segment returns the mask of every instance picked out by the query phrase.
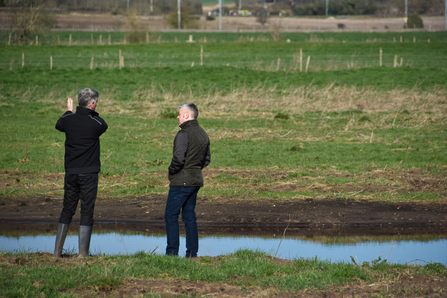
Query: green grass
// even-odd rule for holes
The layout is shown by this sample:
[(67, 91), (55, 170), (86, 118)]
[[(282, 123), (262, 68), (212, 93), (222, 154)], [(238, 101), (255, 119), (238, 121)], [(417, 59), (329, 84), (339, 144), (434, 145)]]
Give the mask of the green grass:
[[(212, 161), (203, 194), (211, 199), (226, 196), (253, 198), (351, 197), (393, 201), (398, 200), (428, 202), (442, 200), (445, 196), (444, 190), (436, 191), (436, 184), (446, 172), (446, 115), (447, 109), (445, 79), (447, 70), (439, 58), (437, 67), (375, 67), (307, 72), (262, 69), (234, 66), (194, 66), (102, 68), (88, 69), (80, 65), (79, 60), (90, 56), (117, 57), (120, 48), (127, 57), (154, 57), (175, 59), (180, 63), (189, 59), (189, 54), (199, 52), (199, 44), (162, 44), (115, 46), (0, 46), (3, 62), (15, 57), (12, 71), (6, 61), (0, 69), (0, 167), (4, 181), (9, 181), (8, 171), (22, 174), (21, 182), (7, 182), (0, 192), (4, 196), (45, 195), (61, 195), (58, 182), (50, 182), (63, 172), (64, 135), (54, 129), (55, 121), (66, 111), (66, 97), (76, 98), (78, 90), (90, 86), (101, 92), (98, 111), (109, 124), (109, 130), (101, 137), (102, 165), (100, 193), (112, 197), (163, 194), (167, 184), (165, 172), (172, 154), (172, 141), (177, 131), (176, 110), (179, 103), (194, 101), (201, 110), (200, 122), (211, 137)], [(272, 42), (242, 42), (209, 46), (222, 62), (236, 55), (242, 60), (251, 56), (282, 57), (296, 53), (296, 45)], [(355, 43), (355, 48), (345, 43), (302, 43), (316, 54), (341, 56), (347, 51), (369, 55), (377, 50), (377, 43)], [(388, 43), (392, 53), (434, 57), (447, 55), (443, 42), (433, 43)], [(71, 66), (58, 66), (51, 71), (38, 60), (51, 53), (70, 62)], [(414, 189), (412, 180), (429, 180), (430, 188)], [(18, 67), (22, 51), (26, 52), (27, 65)], [(324, 185), (316, 190), (307, 188), (314, 183)], [(407, 173), (416, 169), (410, 177), (405, 179)], [(370, 181), (379, 188), (371, 190)], [(242, 171), (248, 171), (247, 176), (238, 175)]]
[[(317, 36), (296, 34), (292, 36), (284, 35), (293, 42), (282, 41), (278, 42), (267, 41), (268, 32), (264, 37), (259, 36), (253, 41), (248, 37), (227, 33), (225, 35), (205, 33), (194, 33), (197, 43), (186, 43), (189, 33), (162, 33), (167, 42), (161, 43), (137, 44), (115, 44), (107, 45), (87, 44), (91, 39), (91, 34), (77, 32), (76, 34), (87, 39), (74, 46), (60, 45), (20, 46), (0, 46), (0, 68), (7, 69), (22, 68), (22, 55), (25, 56), (25, 68), (40, 68), (50, 70), (50, 56), (53, 60), (53, 69), (89, 69), (93, 58), (93, 67), (101, 69), (119, 68), (119, 50), (124, 57), (125, 68), (170, 67), (200, 65), (201, 61), (207, 66), (228, 66), (258, 70), (297, 72), (300, 68), (299, 61), (299, 50), (303, 50), (303, 63), (300, 67), (305, 71), (307, 57), (311, 57), (308, 71), (356, 69), (379, 66), (379, 49), (383, 51), (382, 66), (387, 67), (394, 67), (395, 55), (399, 64), (402, 58), (402, 66), (413, 68), (418, 67), (445, 70), (447, 66), (446, 56), (447, 52), (445, 45), (447, 38), (446, 34), (424, 33), (424, 41), (414, 43), (407, 40), (401, 43), (388, 41), (372, 42), (365, 42), (365, 38), (369, 40), (368, 34), (358, 35), (354, 33), (341, 35), (341, 42), (305, 42), (309, 39), (325, 39), (326, 35)], [(218, 36), (224, 37), (228, 35), (231, 41), (213, 42)], [(345, 36), (354, 39), (346, 43)], [(203, 60), (201, 60), (201, 47), (203, 47)], [(206, 37), (207, 42), (203, 42)]]
[[(202, 6), (214, 6), (219, 4), (219, 1), (217, 0), (202, 0)], [(227, 5), (236, 3), (232, 0), (223, 0), (221, 1), (222, 5)]]
[[(367, 43), (375, 45), (380, 43), (391, 44), (400, 44), (400, 39), (402, 36), (402, 44), (406, 45), (416, 43), (443, 43), (447, 42), (447, 33), (442, 31), (436, 32), (388, 32), (384, 33), (374, 32), (370, 33), (360, 32), (318, 32), (308, 33), (286, 32), (286, 28), (282, 28), (281, 39), (283, 41), (290, 39), (291, 44), (302, 43), (322, 43), (325, 45), (332, 43)], [(184, 31), (180, 32), (149, 32), (149, 43), (183, 43), (189, 40), (189, 36), (193, 34), (193, 40), (202, 43), (231, 43), (243, 41), (263, 41), (272, 40), (272, 35), (268, 32), (243, 33), (225, 32), (193, 32)], [(63, 31), (59, 32), (49, 32), (45, 34), (38, 34), (39, 45), (68, 45), (71, 37), (71, 45), (96, 45), (102, 43), (102, 45), (114, 44), (123, 46), (125, 37), (129, 33), (123, 32), (93, 32), (71, 31)], [(4, 30), (0, 30), (0, 45), (7, 45), (9, 38), (9, 31)], [(29, 41), (35, 44), (35, 39)], [(142, 42), (147, 42), (145, 37)]]
[[(95, 256), (82, 261), (73, 257), (55, 260), (48, 254), (8, 253), (1, 255), (0, 264), (4, 269), (0, 279), (0, 295), (8, 297), (33, 297), (41, 295), (48, 297), (66, 297), (76, 295), (91, 295), (95, 293), (111, 293), (115, 290), (123, 289), (138, 281), (178, 282), (185, 281), (211, 283), (215, 285), (222, 285), (232, 286), (241, 291), (283, 294), (291, 294), (308, 289), (326, 289), (330, 287), (338, 287), (349, 284), (353, 286), (368, 283), (392, 282), (404, 273), (406, 277), (428, 276), (434, 278), (447, 278), (447, 269), (439, 264), (429, 264), (425, 266), (410, 266), (382, 264), (357, 266), (352, 264), (324, 262), (316, 259), (299, 259), (280, 263), (269, 255), (258, 251), (240, 250), (232, 254), (215, 258), (205, 257), (193, 261), (174, 257), (153, 255), (144, 253), (126, 256)], [(155, 290), (154, 295), (163, 290)]]

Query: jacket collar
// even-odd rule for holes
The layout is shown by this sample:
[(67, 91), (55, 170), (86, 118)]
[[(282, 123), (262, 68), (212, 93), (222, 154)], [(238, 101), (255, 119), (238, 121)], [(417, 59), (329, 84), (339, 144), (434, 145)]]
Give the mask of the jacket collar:
[(182, 129), (186, 127), (191, 125), (198, 124), (198, 123), (197, 119), (192, 119), (194, 120), (190, 120), (186, 121), (180, 125), (180, 129), (181, 127)]
[(83, 107), (77, 106), (76, 109), (76, 113), (83, 114), (89, 114), (93, 116), (98, 116), (99, 114), (95, 111), (92, 110), (85, 107)]

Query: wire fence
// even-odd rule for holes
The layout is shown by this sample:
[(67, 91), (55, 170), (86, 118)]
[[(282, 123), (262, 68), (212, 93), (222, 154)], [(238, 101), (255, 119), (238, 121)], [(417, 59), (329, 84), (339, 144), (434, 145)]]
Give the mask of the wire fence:
[(232, 53), (207, 52), (202, 49), (196, 53), (154, 54), (143, 54), (118, 50), (113, 54), (93, 55), (89, 56), (81, 55), (68, 57), (58, 54), (28, 58), (25, 52), (10, 58), (4, 56), (0, 57), (0, 68), (13, 70), (19, 68), (68, 69), (85, 69), (142, 68), (165, 67), (187, 67), (207, 66), (220, 67), (224, 66), (233, 67), (241, 67), (250, 69), (270, 71), (290, 71), (299, 72), (352, 69), (375, 67), (399, 67), (436, 68), (443, 69), (447, 68), (447, 56), (443, 55), (411, 54), (400, 54), (386, 53), (379, 47), (376, 54), (359, 54), (355, 53), (335, 54), (321, 54), (299, 49), (292, 53), (283, 53), (275, 57), (272, 53), (249, 55), (242, 55), (236, 52)]

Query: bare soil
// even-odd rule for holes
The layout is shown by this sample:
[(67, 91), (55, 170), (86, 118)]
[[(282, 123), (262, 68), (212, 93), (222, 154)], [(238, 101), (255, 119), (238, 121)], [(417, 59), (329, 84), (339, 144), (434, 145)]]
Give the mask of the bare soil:
[[(315, 199), (293, 200), (256, 200), (233, 198), (223, 198), (218, 201), (211, 201), (199, 195), (196, 210), (199, 229), (201, 234), (238, 235), (282, 235), (287, 227), (287, 235), (319, 236), (332, 235), (344, 236), (357, 235), (447, 235), (447, 203), (420, 204), (416, 203), (387, 203), (341, 199)], [(156, 233), (164, 233), (164, 212), (166, 196), (152, 196), (148, 197), (134, 197), (118, 199), (98, 199), (95, 208), (95, 229), (114, 230), (118, 229)], [(35, 197), (8, 198), (0, 197), (0, 231), (23, 231), (23, 223), (34, 223), (39, 225), (28, 225), (27, 230), (52, 230), (57, 223), (62, 206), (62, 198), (56, 197), (39, 196)], [(79, 211), (74, 218), (73, 223), (79, 223)]]
[[(279, 30), (283, 32), (386, 32), (390, 31), (401, 32), (404, 25), (404, 19), (399, 17), (390, 18), (364, 17), (330, 17), (326, 18), (308, 17), (280, 17), (274, 16), (270, 17), (265, 25), (261, 25), (255, 16), (248, 17), (234, 16), (223, 16), (221, 23), (221, 28), (222, 32), (259, 32), (264, 31)], [(130, 23), (131, 19), (123, 15), (78, 13), (71, 13), (67, 14), (59, 14), (55, 15), (57, 23), (52, 30), (87, 31), (126, 31), (130, 30)], [(166, 24), (164, 16), (135, 16), (132, 21), (136, 24), (139, 30), (150, 31), (177, 31)], [(194, 26), (185, 30), (189, 31), (214, 32), (219, 31), (219, 18), (209, 21), (203, 16), (199, 18)], [(424, 29), (407, 29), (407, 31), (444, 31), (444, 16), (430, 17), (422, 16), (424, 24)], [(0, 29), (8, 31), (11, 27), (12, 19), (10, 13), (6, 10), (0, 10)], [(209, 11), (205, 6), (204, 11)]]

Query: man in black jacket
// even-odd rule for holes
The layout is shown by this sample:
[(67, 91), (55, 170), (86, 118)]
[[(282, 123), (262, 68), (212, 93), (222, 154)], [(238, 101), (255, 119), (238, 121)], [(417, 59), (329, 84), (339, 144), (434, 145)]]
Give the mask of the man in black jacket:
[(200, 127), (197, 118), (199, 114), (197, 106), (192, 103), (187, 103), (179, 106), (179, 114), (177, 118), (181, 129), (177, 134), (174, 141), (173, 157), (170, 165), (168, 169), (169, 173), (170, 187), (165, 210), (165, 217), (167, 237), (167, 242), (166, 255), (178, 255), (179, 245), (179, 226), (178, 219), (181, 209), (182, 213), (182, 220), (185, 224), (186, 236), (186, 257), (197, 257), (198, 249), (198, 233), (195, 210), (197, 193), (203, 184), (203, 180), (202, 169), (210, 163), (211, 159), (209, 138), (205, 131)]
[(79, 233), (79, 257), (83, 258), (88, 256), (93, 223), (94, 223), (93, 217), (98, 185), (98, 175), (101, 166), (100, 159), (100, 144), (99, 137), (107, 130), (108, 126), (95, 110), (97, 105), (99, 94), (96, 90), (89, 88), (85, 88), (78, 93), (78, 106), (73, 114), (73, 100), (68, 97), (67, 106), (68, 111), (56, 122), (56, 129), (65, 133), (66, 137), (65, 146), (65, 155), (64, 159), (65, 169), (64, 194), (63, 207), (59, 220), (54, 253), (54, 257), (61, 257), (63, 247), (68, 229), (76, 210), (79, 200), (81, 201), (81, 213)]

